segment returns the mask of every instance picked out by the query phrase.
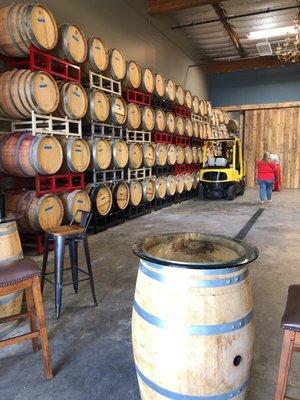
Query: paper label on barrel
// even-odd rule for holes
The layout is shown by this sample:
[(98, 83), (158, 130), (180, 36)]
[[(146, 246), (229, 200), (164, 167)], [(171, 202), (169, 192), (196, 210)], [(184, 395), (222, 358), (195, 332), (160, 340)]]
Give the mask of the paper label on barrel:
[(95, 49), (100, 50), (102, 49), (98, 46), (95, 46)]
[(72, 34), (72, 38), (78, 42), (79, 42), (79, 38), (77, 36), (73, 35)]
[(75, 149), (75, 152), (82, 152), (82, 149)]
[(48, 85), (45, 83), (41, 84), (38, 86), (41, 88), (46, 88)]
[(78, 97), (80, 97), (80, 94), (78, 92), (74, 91), (73, 94)]
[(51, 150), (52, 148), (52, 146), (50, 145), (45, 145), (44, 144), (43, 149), (47, 150)]
[(45, 208), (45, 212), (48, 212), (52, 210), (53, 208), (53, 206), (48, 206), (50, 207)]
[(41, 17), (38, 17), (37, 20), (38, 22), (45, 23), (46, 21), (45, 22), (45, 18)]
[(84, 201), (79, 199), (78, 198), (77, 203), (82, 203), (80, 204), (84, 203)]

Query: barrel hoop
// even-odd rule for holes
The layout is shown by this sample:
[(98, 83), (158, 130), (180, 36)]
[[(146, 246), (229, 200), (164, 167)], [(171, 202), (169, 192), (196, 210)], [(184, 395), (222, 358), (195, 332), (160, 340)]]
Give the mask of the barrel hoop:
[[(253, 311), (251, 310), (249, 314), (242, 318), (238, 320), (223, 324), (213, 325), (182, 325), (183, 329), (187, 334), (194, 335), (203, 336), (216, 335), (228, 333), (239, 330), (243, 328), (251, 322), (253, 318)], [(164, 329), (173, 329), (172, 324), (167, 321), (160, 318), (148, 312), (138, 305), (135, 299), (133, 305), (134, 309), (139, 316), (147, 322), (157, 327)]]
[[(246, 279), (249, 275), (249, 271), (247, 270), (241, 274), (237, 276), (225, 279), (203, 280), (184, 279), (180, 278), (180, 284), (184, 284), (190, 287), (200, 287), (204, 288), (223, 287), (233, 285), (240, 283)], [(139, 269), (145, 275), (157, 281), (164, 283), (170, 283), (174, 282), (174, 279), (170, 279), (167, 274), (160, 274), (156, 272), (149, 269), (142, 265), (140, 265)]]
[(216, 395), (202, 396), (189, 395), (173, 392), (158, 385), (143, 374), (135, 364), (135, 366), (137, 375), (145, 385), (149, 387), (152, 390), (160, 395), (172, 400), (228, 400), (240, 395), (244, 391), (245, 391), (249, 383), (249, 379), (241, 385), (229, 392), (221, 394)]
[[(229, 268), (215, 269), (209, 269), (195, 270), (202, 276), (225, 275), (239, 271), (242, 267), (227, 267)], [(141, 264), (146, 267), (150, 267), (161, 271), (170, 271), (170, 268), (178, 268), (178, 267), (171, 264), (167, 266), (140, 259), (140, 266)]]
[[(18, 72), (18, 70), (14, 70), (11, 74), (9, 79), (10, 80), (6, 82), (6, 84), (8, 87), (8, 93), (11, 106), (14, 110), (14, 112), (26, 118), (26, 115), (21, 112), (17, 106), (14, 100), (14, 95), (12, 92), (13, 88), (13, 84), (11, 84), (14, 78), (14, 74), (15, 76)], [(18, 88), (18, 94), (19, 92), (19, 86)]]
[[(16, 163), (17, 165), (20, 170), (21, 172), (22, 170), (22, 175), (27, 177), (29, 176), (24, 169), (23, 169), (20, 161), (19, 152), (20, 147), (23, 141), (28, 135), (28, 133), (23, 133), (20, 137), (18, 141), (17, 140), (16, 149), (16, 155), (15, 153)], [(30, 164), (31, 164), (31, 160), (29, 159)]]
[[(9, 11), (8, 20), (8, 26), (7, 26), (10, 37), (16, 47), (26, 56), (26, 52), (24, 50), (20, 45), (17, 39), (16, 41), (15, 38), (12, 32), (13, 32), (12, 25), (11, 17), (12, 9), (13, 11), (14, 7), (19, 6), (17, 13), (19, 19), (24, 13), (24, 9), (26, 9), (27, 5), (21, 5), (23, 4), (15, 5), (13, 3)], [(20, 31), (20, 25), (21, 27), (24, 23), (24, 20), (19, 22), (22, 24), (17, 24), (17, 30), (21, 40), (25, 45), (23, 37), (21, 32)], [(21, 10), (22, 8), (22, 12), (21, 14)]]
[[(22, 98), (21, 92), (21, 88), (20, 84), (17, 85), (18, 97), (18, 99), (22, 105), (24, 109), (28, 114), (21, 113), (21, 112), (18, 108), (18, 112), (20, 113), (26, 118), (31, 114), (31, 110), (26, 90), (26, 83), (27, 79), (30, 74), (31, 73), (27, 71), (29, 70), (24, 70), (18, 78), (18, 83), (20, 83), (22, 77), (23, 79), (24, 75), (26, 75), (23, 86), (24, 93), (25, 98), (27, 101), (27, 106), (24, 102)], [(11, 89), (9, 90), (12, 90), (12, 86)], [(11, 96), (13, 97), (12, 93)], [(28, 107), (29, 104), (29, 109)]]

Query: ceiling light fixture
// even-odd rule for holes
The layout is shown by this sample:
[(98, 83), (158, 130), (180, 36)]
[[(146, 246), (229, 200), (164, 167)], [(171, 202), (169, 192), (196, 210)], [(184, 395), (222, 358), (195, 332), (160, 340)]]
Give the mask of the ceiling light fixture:
[(277, 37), (286, 35), (290, 34), (292, 35), (297, 33), (296, 27), (293, 25), (284, 27), (268, 29), (257, 31), (255, 31), (251, 32), (247, 35), (248, 39), (263, 39), (273, 37)]

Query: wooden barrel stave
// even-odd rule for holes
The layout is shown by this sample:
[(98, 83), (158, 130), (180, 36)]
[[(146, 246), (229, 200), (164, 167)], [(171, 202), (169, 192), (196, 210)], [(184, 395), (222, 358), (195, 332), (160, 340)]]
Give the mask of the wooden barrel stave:
[(144, 143), (143, 146), (143, 162), (146, 167), (153, 167), (155, 163), (155, 145), (151, 143)]
[(141, 116), (142, 114), (141, 121), (143, 130), (147, 131), (149, 132), (153, 130), (155, 125), (155, 114), (153, 108), (149, 107), (150, 106), (146, 106), (141, 108)]
[(89, 195), (91, 199), (93, 210), (98, 212), (99, 215), (104, 216), (108, 214), (111, 210), (113, 203), (113, 198), (111, 190), (108, 185), (104, 184), (96, 185), (98, 186), (93, 186), (92, 184), (88, 184), (85, 189)]
[(90, 162), (88, 169), (90, 170), (94, 169), (99, 170), (104, 170), (108, 169), (111, 164), (112, 160), (112, 150), (110, 142), (106, 139), (102, 138), (95, 138), (91, 139), (87, 139), (86, 141), (89, 145), (91, 157)]
[(121, 140), (113, 140), (111, 143), (113, 158), (113, 163), (114, 167), (119, 168), (125, 168), (128, 162), (129, 158), (129, 151), (128, 146), (125, 141)]
[(165, 130), (166, 126), (166, 117), (165, 112), (161, 109), (156, 109), (155, 112), (155, 127), (156, 131), (161, 132), (162, 132)]
[(179, 194), (183, 193), (185, 186), (184, 178), (183, 174), (177, 174), (175, 178), (176, 180), (176, 192)]
[(156, 165), (161, 166), (162, 166), (166, 165), (167, 161), (167, 148), (165, 144), (161, 143), (157, 144), (156, 145), (156, 151), (155, 153)]
[(140, 87), (142, 79), (142, 74), (141, 69), (138, 64), (135, 61), (131, 60), (126, 62), (126, 74), (122, 84), (134, 90), (136, 90)]
[(162, 199), (166, 196), (167, 190), (167, 181), (165, 176), (160, 176), (156, 178), (155, 187), (155, 194), (158, 199)]
[(145, 68), (142, 72), (141, 86), (141, 90), (146, 92), (147, 93), (151, 94), (154, 92), (155, 86), (155, 81), (154, 76), (152, 72), (149, 68)]
[(156, 95), (160, 97), (163, 97), (165, 93), (165, 80), (164, 76), (160, 73), (156, 73), (158, 74), (155, 74), (155, 86), (154, 90)]
[(113, 196), (115, 205), (121, 210), (122, 210), (126, 209), (129, 203), (130, 199), (130, 189), (127, 183), (123, 181), (119, 181), (113, 186), (112, 191)]
[(172, 144), (168, 144), (170, 145), (167, 145), (167, 163), (170, 165), (175, 165), (176, 163), (176, 146)]
[(142, 165), (143, 159), (143, 150), (141, 144), (137, 143), (131, 143), (128, 145), (129, 155), (129, 166), (134, 169), (138, 169)]
[(137, 206), (141, 203), (143, 196), (143, 191), (142, 184), (138, 181), (134, 180), (129, 183), (130, 191), (130, 204), (133, 206)]
[(89, 75), (89, 69), (96, 73), (100, 74), (107, 69), (108, 65), (108, 52), (104, 43), (103, 40), (98, 37), (93, 36), (88, 38), (87, 43), (87, 57), (85, 61), (81, 66), (81, 70), (85, 75)]
[(80, 119), (84, 117), (87, 111), (88, 103), (86, 91), (84, 89), (79, 83), (75, 82), (70, 82), (60, 81), (58, 84), (60, 95), (59, 105), (54, 114), (63, 118), (67, 117), (71, 119)]
[(166, 79), (165, 82), (165, 95), (167, 99), (168, 100), (172, 102), (175, 100), (176, 96), (176, 87), (174, 81), (173, 81), (170, 79)]
[(105, 75), (109, 76), (115, 80), (120, 81), (118, 80), (122, 80), (125, 77), (126, 73), (126, 63), (125, 58), (123, 54), (119, 49), (115, 48), (111, 48), (110, 50), (109, 48), (108, 55), (109, 61), (107, 70), (105, 71)]
[(71, 137), (67, 139), (61, 137), (60, 142), (62, 146), (64, 156), (64, 160), (62, 166), (62, 172), (66, 172), (70, 171), (76, 173), (80, 173), (85, 171), (89, 167), (90, 161), (90, 149), (88, 143), (83, 139), (75, 137)]
[(170, 175), (166, 177), (167, 183), (167, 195), (172, 196), (176, 193), (176, 180), (174, 175)]
[(88, 122), (93, 121), (101, 123), (105, 122), (108, 119), (110, 111), (110, 106), (108, 98), (104, 92), (100, 90), (91, 90), (87, 92), (88, 102), (87, 100), (88, 105), (87, 112), (85, 118)]
[(155, 197), (155, 190), (156, 186), (155, 183), (155, 179), (151, 178), (147, 178), (142, 184), (143, 188), (143, 201), (148, 202), (152, 202)]
[(65, 192), (59, 196), (61, 200), (64, 207), (64, 223), (70, 223), (75, 217), (75, 221), (79, 223), (81, 220), (81, 214), (78, 210), (90, 212), (91, 210), (91, 201), (89, 195), (85, 191), (81, 190), (75, 190), (71, 192)]
[(109, 119), (112, 124), (118, 125), (122, 125), (126, 122), (127, 116), (127, 106), (124, 99), (120, 96), (112, 95), (109, 99), (110, 110), (109, 111)]
[(127, 105), (127, 127), (132, 130), (138, 130), (141, 124), (141, 121), (142, 117), (140, 109), (138, 105), (134, 103), (130, 103), (128, 104)]
[(81, 28), (73, 24), (65, 23), (61, 24), (59, 28), (58, 41), (57, 45), (55, 49), (55, 53), (59, 58), (64, 59), (72, 63), (77, 64), (81, 64), (86, 60), (87, 56), (87, 41), (85, 36)]

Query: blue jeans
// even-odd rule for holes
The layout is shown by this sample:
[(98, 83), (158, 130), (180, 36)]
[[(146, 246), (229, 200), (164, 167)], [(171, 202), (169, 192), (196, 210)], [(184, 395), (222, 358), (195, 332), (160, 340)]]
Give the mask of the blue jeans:
[(258, 180), (258, 181), (260, 188), (260, 200), (263, 201), (267, 200), (271, 200), (272, 196), (272, 192), (274, 180)]

